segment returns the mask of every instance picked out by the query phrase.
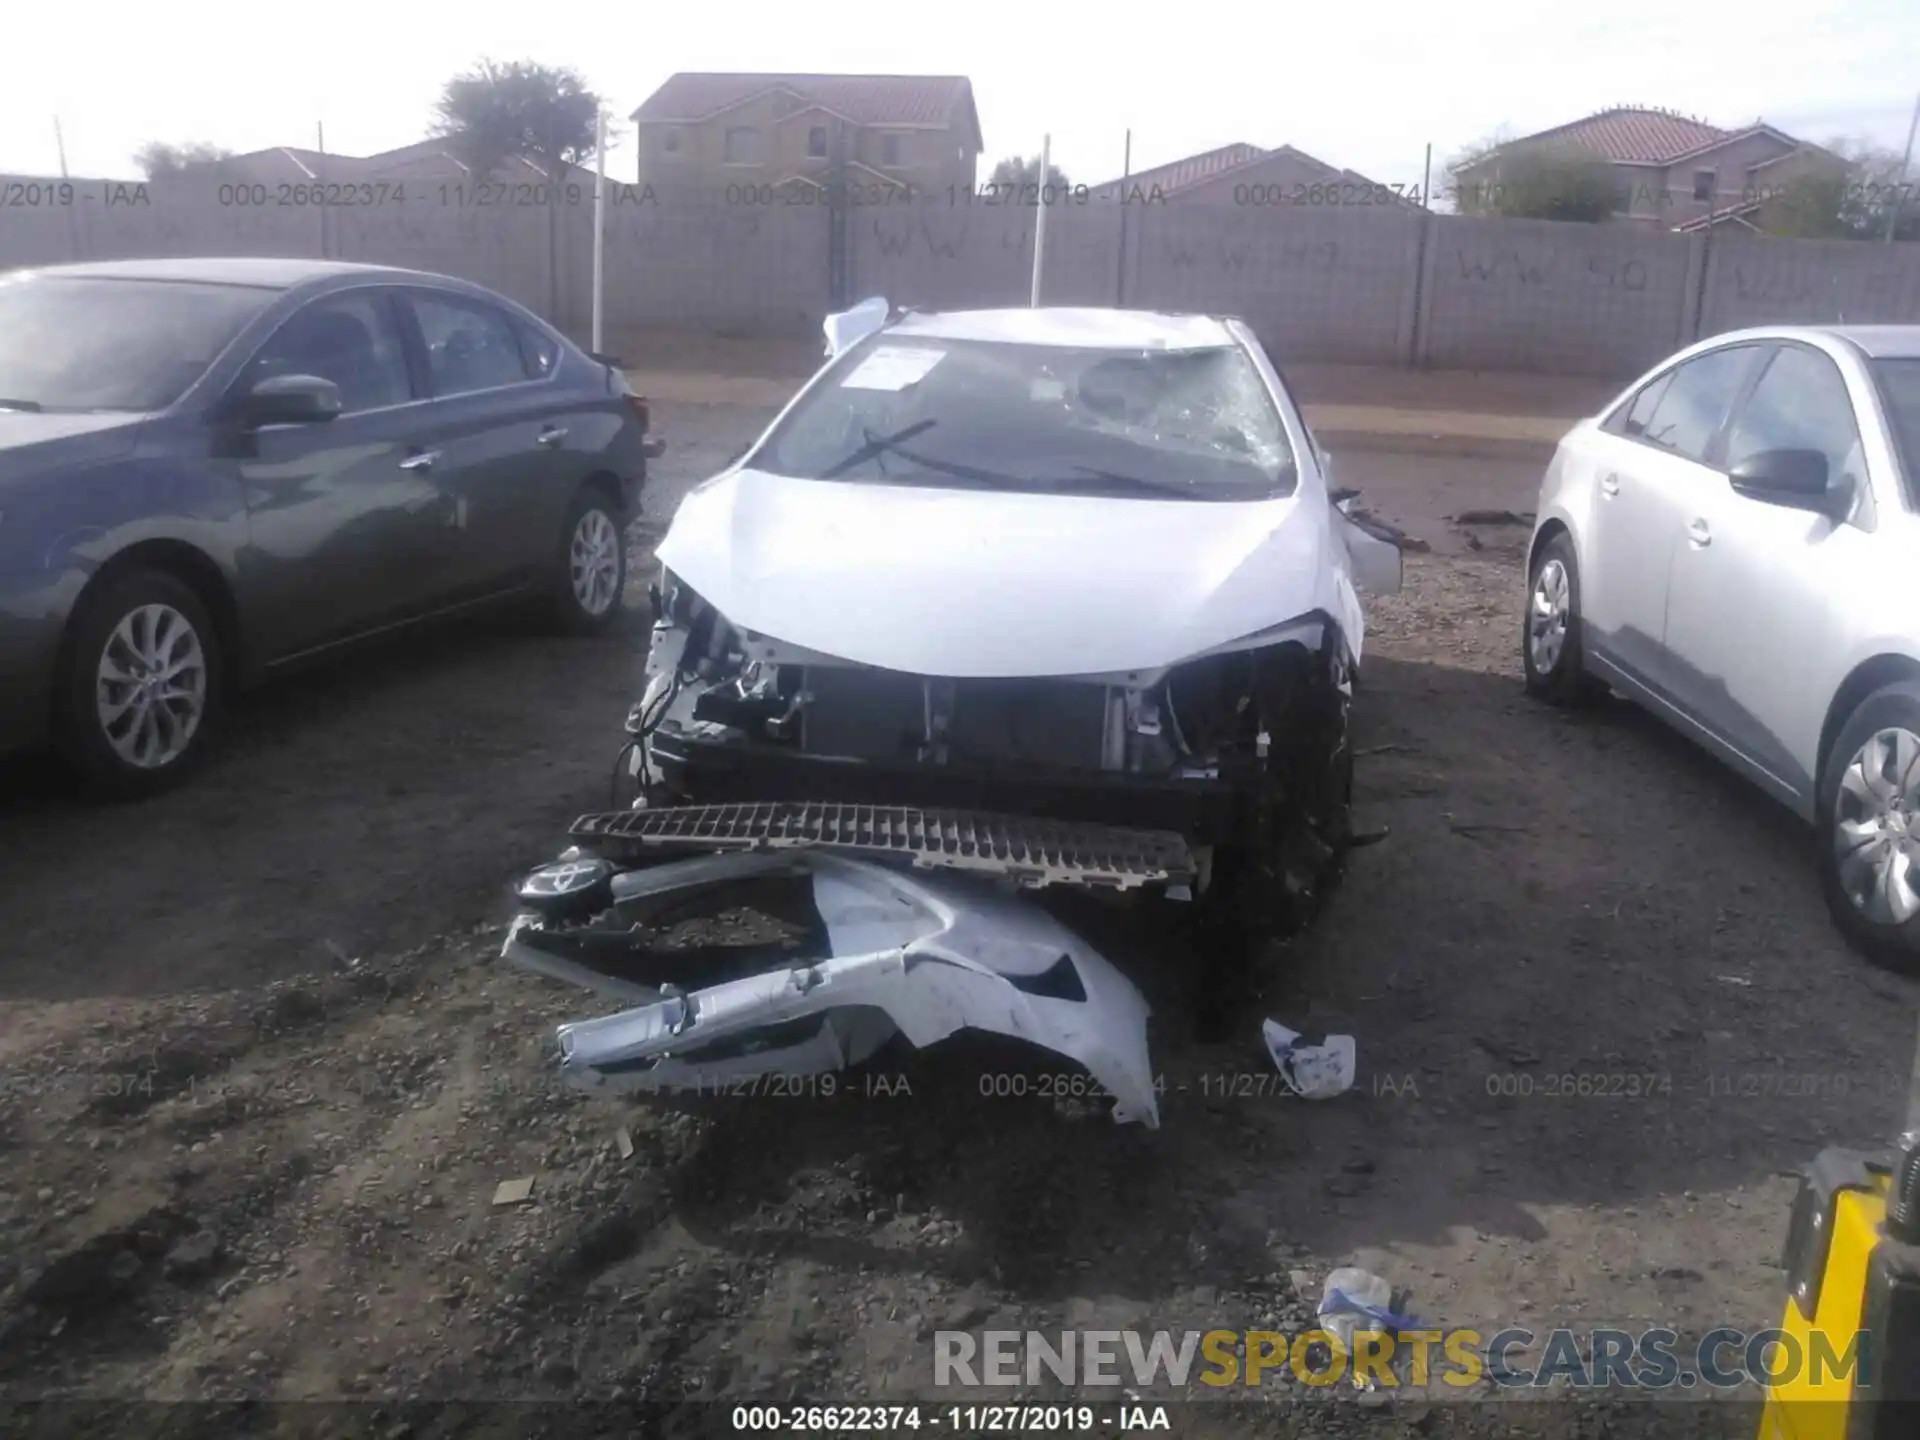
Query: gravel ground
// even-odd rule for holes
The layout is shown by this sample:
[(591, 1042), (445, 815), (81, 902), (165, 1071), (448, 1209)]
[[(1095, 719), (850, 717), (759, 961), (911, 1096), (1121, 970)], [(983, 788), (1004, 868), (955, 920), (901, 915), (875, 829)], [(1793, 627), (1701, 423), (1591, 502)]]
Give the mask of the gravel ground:
[[(826, 1094), (621, 1106), (552, 1085), (551, 1026), (593, 1002), (494, 964), (511, 876), (554, 852), (572, 815), (599, 806), (640, 662), (641, 616), (609, 640), (561, 644), (506, 622), (471, 623), (277, 688), (242, 704), (226, 751), (189, 790), (129, 810), (87, 808), (32, 760), (10, 765), (0, 790), (0, 883), (11, 942), (0, 970), (0, 1395), (379, 1401), (383, 1435), (411, 1434), (402, 1399), (609, 1400), (610, 1411), (516, 1413), (586, 1429), (725, 1430), (734, 1401), (930, 1399), (934, 1330), (1303, 1327), (1330, 1267), (1358, 1263), (1411, 1290), (1410, 1308), (1432, 1324), (1762, 1329), (1778, 1315), (1789, 1171), (1827, 1143), (1878, 1144), (1898, 1117), (1913, 1034), (1914, 987), (1855, 960), (1829, 929), (1796, 825), (1647, 718), (1619, 703), (1573, 719), (1527, 703), (1516, 672), (1522, 526), (1455, 527), (1441, 517), (1461, 506), (1530, 507), (1533, 467), (1353, 453), (1339, 478), (1432, 548), (1410, 557), (1404, 594), (1376, 602), (1357, 714), (1361, 819), (1391, 834), (1359, 854), (1319, 924), (1265, 957), (1260, 995), (1223, 1045), (1191, 1038), (1191, 957), (1159, 911), (1072, 907), (1072, 917), (1153, 999), (1163, 1129), (1120, 1128), (1073, 1100), (983, 1096), (983, 1075), (1048, 1089), (1049, 1063), (974, 1040), (899, 1058)], [(1174, 1433), (1752, 1434), (1752, 1415), (1735, 1404), (1304, 1406), (1276, 1375), (1254, 1403), (1177, 1410)], [(1281, 1098), (1256, 1036), (1263, 1015), (1357, 1037), (1360, 1085), (1325, 1105)], [(767, 418), (732, 406), (662, 406), (658, 515)], [(533, 1178), (526, 1203), (494, 1206), (498, 1182)], [(488, 1431), (485, 1410), (417, 1429)]]

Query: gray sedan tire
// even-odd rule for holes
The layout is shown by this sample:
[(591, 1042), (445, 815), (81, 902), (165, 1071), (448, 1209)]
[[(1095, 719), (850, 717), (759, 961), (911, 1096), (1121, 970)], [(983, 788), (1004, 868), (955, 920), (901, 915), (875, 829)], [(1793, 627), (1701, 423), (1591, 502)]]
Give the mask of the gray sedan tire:
[(1920, 971), (1920, 681), (1903, 679), (1869, 694), (1845, 721), (1823, 763), (1816, 815), (1817, 860), (1824, 898), (1837, 925), (1858, 952), (1887, 967), (1909, 973)]
[(220, 638), (200, 595), (178, 576), (162, 570), (138, 569), (117, 576), (84, 597), (71, 622), (56, 697), (55, 743), (92, 793), (111, 800), (134, 799), (158, 793), (182, 782), (204, 761), (222, 705), (225, 675)]
[(582, 488), (570, 507), (550, 585), (550, 606), (560, 629), (573, 634), (595, 634), (608, 628), (620, 616), (627, 571), (625, 525), (620, 507), (599, 487)]
[(1570, 536), (1563, 532), (1553, 536), (1537, 555), (1529, 572), (1521, 648), (1526, 691), (1555, 706), (1572, 707), (1593, 699), (1605, 687), (1585, 669), (1578, 568)]

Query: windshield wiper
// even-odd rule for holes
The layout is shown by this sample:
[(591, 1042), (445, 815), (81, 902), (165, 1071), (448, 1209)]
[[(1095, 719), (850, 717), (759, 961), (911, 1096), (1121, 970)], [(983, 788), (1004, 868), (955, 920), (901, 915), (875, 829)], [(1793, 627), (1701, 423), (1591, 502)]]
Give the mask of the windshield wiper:
[(1079, 464), (1070, 467), (1076, 474), (1065, 477), (1054, 477), (1042, 482), (1047, 489), (1101, 490), (1114, 489), (1142, 493), (1173, 496), (1184, 499), (1203, 498), (1206, 492), (1200, 487), (1190, 483), (1131, 475)]
[(0, 410), (8, 410), (37, 413), (42, 412), (44, 408), (41, 402), (27, 399), (0, 398)]
[[(846, 459), (822, 472), (819, 479), (833, 479), (849, 468), (885, 453), (895, 455), (921, 470), (959, 479), (988, 488), (1018, 487), (1023, 484), (1021, 477), (926, 456), (905, 448), (900, 442), (938, 423), (927, 419), (890, 436), (876, 436), (867, 431), (867, 442)], [(883, 469), (875, 483), (902, 484), (920, 483), (913, 475), (888, 473)]]
[(888, 436), (879, 436), (862, 426), (864, 443), (820, 473), (818, 479), (832, 479), (889, 451), (897, 451), (901, 443), (914, 437), (933, 427), (938, 421), (930, 418), (910, 425)]

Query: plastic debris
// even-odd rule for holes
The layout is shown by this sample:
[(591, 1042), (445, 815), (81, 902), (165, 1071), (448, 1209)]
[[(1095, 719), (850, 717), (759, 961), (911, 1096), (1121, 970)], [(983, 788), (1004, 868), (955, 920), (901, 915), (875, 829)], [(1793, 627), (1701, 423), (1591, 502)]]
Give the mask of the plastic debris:
[(1308, 1099), (1330, 1099), (1352, 1088), (1356, 1075), (1356, 1050), (1354, 1038), (1345, 1034), (1328, 1035), (1321, 1045), (1303, 1045), (1301, 1035), (1270, 1018), (1263, 1022), (1262, 1033), (1269, 1053), (1283, 1080), (1296, 1094)]
[(614, 1140), (619, 1157), (623, 1160), (632, 1158), (635, 1148), (630, 1131), (625, 1127), (621, 1127), (615, 1132)]
[[(1317, 1312), (1323, 1328), (1349, 1359), (1355, 1356), (1356, 1335), (1369, 1334), (1384, 1337), (1422, 1328), (1419, 1319), (1393, 1310), (1394, 1290), (1386, 1279), (1356, 1266), (1333, 1269), (1326, 1279)], [(1372, 1389), (1375, 1381), (1351, 1368), (1355, 1384), (1364, 1389)], [(1384, 1349), (1376, 1344), (1374, 1354), (1385, 1354)]]
[(499, 1182), (492, 1198), (492, 1204), (496, 1206), (517, 1205), (525, 1202), (531, 1198), (535, 1182), (532, 1177), (527, 1177)]

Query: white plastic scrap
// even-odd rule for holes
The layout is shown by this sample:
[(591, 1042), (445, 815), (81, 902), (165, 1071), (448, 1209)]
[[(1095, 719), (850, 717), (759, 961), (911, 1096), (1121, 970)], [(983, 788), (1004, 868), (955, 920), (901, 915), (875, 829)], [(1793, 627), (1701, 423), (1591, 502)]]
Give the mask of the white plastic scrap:
[(1343, 1034), (1327, 1036), (1324, 1045), (1302, 1045), (1300, 1034), (1270, 1018), (1263, 1022), (1262, 1032), (1268, 1051), (1283, 1080), (1296, 1094), (1308, 1099), (1330, 1099), (1352, 1088), (1356, 1074), (1356, 1049), (1353, 1037)]
[[(1333, 1270), (1326, 1279), (1317, 1312), (1323, 1327), (1334, 1343), (1350, 1360), (1355, 1354), (1356, 1334), (1383, 1336), (1415, 1327), (1411, 1318), (1396, 1314), (1392, 1309), (1393, 1291), (1388, 1280), (1358, 1267), (1343, 1267)], [(1351, 1369), (1355, 1385), (1371, 1390), (1375, 1383), (1371, 1376), (1362, 1376), (1357, 1366)], [(1373, 1354), (1385, 1354), (1384, 1348), (1376, 1343)]]

